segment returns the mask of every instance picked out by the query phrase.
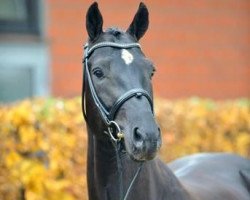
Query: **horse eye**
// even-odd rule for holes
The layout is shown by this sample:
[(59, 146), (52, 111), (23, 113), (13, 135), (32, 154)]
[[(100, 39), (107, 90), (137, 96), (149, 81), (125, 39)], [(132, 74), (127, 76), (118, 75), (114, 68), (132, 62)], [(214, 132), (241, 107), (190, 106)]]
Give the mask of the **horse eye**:
[(99, 68), (93, 70), (93, 74), (98, 78), (99, 78), (99, 79), (103, 77), (104, 75), (103, 71)]

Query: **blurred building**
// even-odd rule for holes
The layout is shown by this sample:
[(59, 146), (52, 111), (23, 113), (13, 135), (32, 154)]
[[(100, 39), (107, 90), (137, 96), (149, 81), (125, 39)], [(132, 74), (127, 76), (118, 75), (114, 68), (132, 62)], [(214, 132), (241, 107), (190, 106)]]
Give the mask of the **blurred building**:
[[(174, 0), (146, 0), (145, 4), (149, 7), (150, 17), (150, 28), (141, 42), (145, 54), (154, 61), (157, 69), (154, 79), (154, 85), (155, 95), (168, 98), (180, 98), (192, 96), (208, 97), (218, 99), (250, 97), (250, 0), (192, 0), (188, 1), (182, 0), (178, 1)], [(85, 27), (85, 14), (92, 1), (88, 0), (0, 0), (0, 102), (11, 101), (27, 97), (51, 95), (69, 97), (81, 94), (82, 76), (82, 47), (87, 38)], [(104, 20), (104, 27), (116, 25), (124, 29), (128, 27), (137, 9), (139, 1), (129, 0), (114, 1), (108, 0), (102, 0), (98, 1)]]
[(48, 37), (45, 22), (45, 4), (43, 1), (29, 0), (1, 0), (0, 3), (0, 102), (6, 102), (33, 96), (49, 94), (50, 90), (49, 79), (50, 81), (50, 61)]

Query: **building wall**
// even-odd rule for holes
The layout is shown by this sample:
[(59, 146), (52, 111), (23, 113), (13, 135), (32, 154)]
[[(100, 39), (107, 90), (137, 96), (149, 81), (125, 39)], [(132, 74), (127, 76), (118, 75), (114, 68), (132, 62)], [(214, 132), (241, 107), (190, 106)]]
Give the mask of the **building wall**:
[[(188, 1), (182, 0), (146, 0), (145, 3), (148, 7), (150, 14), (150, 28), (141, 42), (144, 51), (147, 56), (154, 61), (157, 69), (154, 79), (154, 89), (157, 96), (169, 98), (179, 98), (191, 96), (197, 96), (221, 99), (243, 97), (250, 97), (250, 0), (192, 0)], [(47, 17), (50, 46), (51, 53), (52, 93), (57, 96), (69, 96), (80, 95), (81, 91), (82, 77), (82, 47), (87, 38), (85, 27), (85, 16), (88, 8), (92, 1), (88, 0), (47, 0), (48, 6), (48, 13)], [(124, 29), (128, 27), (137, 9), (139, 1), (131, 0), (122, 0), (118, 1), (104, 0), (98, 1), (104, 20), (104, 28), (116, 25)]]

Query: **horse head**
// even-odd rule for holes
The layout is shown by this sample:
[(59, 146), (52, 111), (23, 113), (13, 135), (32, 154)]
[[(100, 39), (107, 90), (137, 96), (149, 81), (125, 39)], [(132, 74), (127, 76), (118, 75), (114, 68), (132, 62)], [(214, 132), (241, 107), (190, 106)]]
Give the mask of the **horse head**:
[[(86, 17), (86, 27), (89, 38), (85, 51), (86, 51), (84, 62), (85, 66), (83, 97), (83, 111), (86, 115), (88, 127), (97, 139), (107, 139), (107, 129), (120, 129), (124, 136), (122, 140), (126, 151), (133, 160), (140, 161), (153, 159), (161, 145), (161, 135), (160, 130), (156, 122), (153, 110), (153, 97), (151, 80), (155, 70), (153, 63), (146, 57), (139, 46), (138, 42), (147, 30), (149, 22), (148, 17), (148, 11), (145, 5), (141, 3), (129, 27), (126, 31), (116, 28), (109, 28), (103, 32), (103, 19), (98, 7), (98, 3), (93, 3), (88, 10)], [(112, 131), (111, 137), (117, 140), (117, 134)]]

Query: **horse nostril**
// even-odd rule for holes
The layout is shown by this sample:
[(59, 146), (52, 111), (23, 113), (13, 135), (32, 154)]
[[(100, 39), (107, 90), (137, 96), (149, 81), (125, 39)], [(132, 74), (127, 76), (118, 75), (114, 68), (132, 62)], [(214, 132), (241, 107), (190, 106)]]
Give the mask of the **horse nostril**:
[(138, 127), (137, 127), (135, 128), (134, 129), (134, 133), (133, 131), (134, 135), (134, 140), (138, 142), (142, 142), (143, 138), (142, 139), (142, 134), (140, 132)]

